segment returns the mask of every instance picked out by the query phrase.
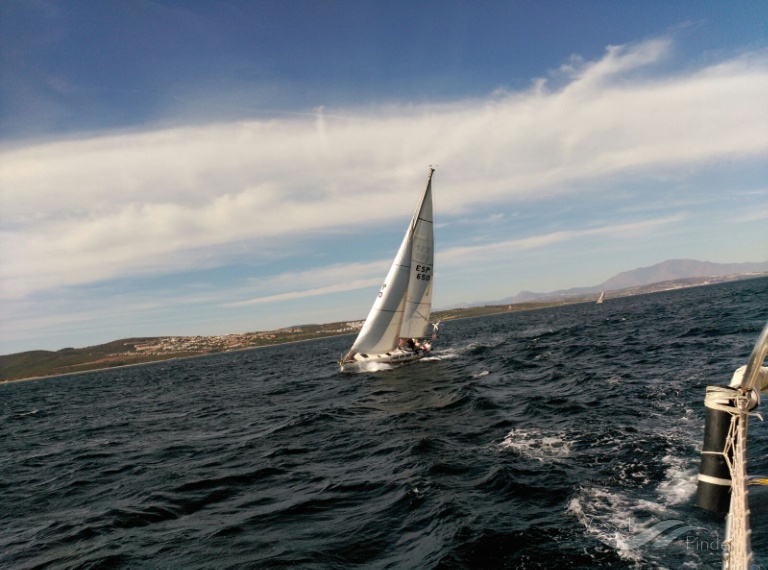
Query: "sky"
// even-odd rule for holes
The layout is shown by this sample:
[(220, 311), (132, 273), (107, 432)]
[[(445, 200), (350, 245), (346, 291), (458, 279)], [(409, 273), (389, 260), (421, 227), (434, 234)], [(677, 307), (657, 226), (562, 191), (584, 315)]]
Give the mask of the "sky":
[(127, 337), (223, 334), (365, 318), (389, 267), (426, 180), (429, 166), (434, 164), (435, 258), (434, 307), (440, 309), (499, 300), (525, 290), (542, 292), (601, 283), (617, 273), (677, 258), (725, 263), (768, 261), (768, 6), (765, 2), (623, 1), (296, 1), (3, 0), (0, 4), (0, 354), (89, 346)]

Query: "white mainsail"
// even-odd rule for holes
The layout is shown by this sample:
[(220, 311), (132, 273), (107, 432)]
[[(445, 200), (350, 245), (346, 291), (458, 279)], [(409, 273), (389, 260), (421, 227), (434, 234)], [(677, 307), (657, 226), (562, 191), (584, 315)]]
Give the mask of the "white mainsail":
[(417, 206), (410, 224), (392, 265), (364, 324), (349, 354), (358, 353), (380, 354), (395, 349), (400, 338), (421, 338), (426, 336), (429, 324), (433, 275), (434, 244), (431, 181), (434, 170), (431, 166), (424, 192)]

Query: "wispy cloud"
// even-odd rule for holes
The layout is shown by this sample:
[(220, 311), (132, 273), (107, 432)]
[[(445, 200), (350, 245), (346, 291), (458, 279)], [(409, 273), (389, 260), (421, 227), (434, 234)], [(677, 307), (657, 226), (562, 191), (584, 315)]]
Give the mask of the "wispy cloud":
[(500, 257), (507, 257), (516, 252), (550, 246), (566, 242), (570, 242), (583, 238), (596, 236), (611, 237), (617, 239), (634, 239), (659, 230), (662, 226), (675, 224), (683, 219), (684, 215), (676, 215), (668, 217), (635, 222), (602, 226), (583, 229), (558, 231), (517, 239), (471, 246), (455, 247), (438, 253), (439, 266), (448, 267), (480, 259), (487, 261)]
[[(391, 260), (379, 260), (371, 263), (347, 263), (283, 273), (264, 279), (255, 280), (248, 284), (248, 290), (277, 291), (289, 291), (277, 293), (265, 293), (254, 298), (224, 303), (222, 306), (230, 308), (300, 299), (341, 292), (369, 288), (373, 291), (380, 283)], [(648, 220), (534, 235), (519, 239), (479, 245), (450, 248), (437, 253), (437, 266), (443, 271), (480, 259), (486, 263), (502, 257), (508, 257), (516, 252), (550, 247), (565, 242), (574, 242), (581, 239), (597, 236), (606, 236), (621, 240), (633, 240), (659, 230), (664, 226), (671, 226), (684, 220), (683, 214)]]
[[(766, 219), (768, 219), (768, 208), (757, 208), (743, 214), (730, 220), (730, 223), (751, 222)], [(757, 241), (768, 238), (768, 229), (760, 236), (755, 236)]]
[(340, 283), (309, 289), (293, 291), (259, 297), (243, 301), (227, 303), (222, 306), (232, 308), (253, 305), (301, 299), (342, 292), (351, 291), (359, 289), (372, 287), (379, 284), (381, 280), (380, 278), (372, 278), (365, 280), (358, 279), (353, 281)]
[(221, 306), (230, 308), (306, 298), (366, 288), (373, 288), (380, 284), (391, 260), (378, 260), (373, 262), (361, 263), (342, 263), (296, 271), (285, 272), (265, 278), (253, 279), (247, 284), (245, 289), (233, 295), (238, 296), (253, 295), (253, 291), (260, 292), (257, 296), (225, 303)]
[[(764, 156), (768, 150), (767, 125), (768, 55), (760, 52), (693, 71), (654, 77), (653, 68), (673, 48), (666, 39), (611, 48), (596, 62), (571, 61), (562, 71), (569, 77), (564, 86), (552, 87), (544, 79), (530, 90), (444, 105), (396, 106), (371, 109), (319, 109), (312, 115), (261, 121), (252, 120), (140, 132), (125, 132), (3, 148), (0, 154), (2, 269), (2, 297), (17, 299), (38, 291), (148, 273), (177, 271), (214, 263), (209, 250), (249, 242), (267, 247), (283, 235), (309, 239), (316, 232), (363, 227), (402, 216), (412, 203), (414, 184), (429, 163), (440, 163), (440, 210), (443, 217), (473, 212), (478, 206), (520, 200), (538, 200), (571, 192), (574, 184), (629, 173), (648, 173), (715, 161)], [(527, 241), (514, 240), (505, 247), (527, 247), (532, 243), (569, 239), (567, 230)], [(486, 245), (486, 253), (504, 246)], [(325, 285), (307, 289), (323, 292)]]

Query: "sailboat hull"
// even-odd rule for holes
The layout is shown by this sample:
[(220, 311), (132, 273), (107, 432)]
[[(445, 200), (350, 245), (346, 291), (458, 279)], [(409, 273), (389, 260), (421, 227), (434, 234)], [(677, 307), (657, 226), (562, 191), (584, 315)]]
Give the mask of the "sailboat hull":
[(419, 360), (425, 357), (429, 353), (424, 351), (405, 351), (398, 349), (384, 354), (375, 354), (371, 355), (365, 354), (355, 354), (354, 357), (344, 360), (340, 362), (340, 372), (358, 372), (367, 370), (376, 365), (380, 365), (397, 366)]

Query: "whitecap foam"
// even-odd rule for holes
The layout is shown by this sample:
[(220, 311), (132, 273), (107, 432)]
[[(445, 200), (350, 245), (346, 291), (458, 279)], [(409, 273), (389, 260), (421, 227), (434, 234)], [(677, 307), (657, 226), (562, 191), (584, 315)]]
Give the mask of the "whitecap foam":
[(520, 430), (515, 429), (509, 432), (505, 438), (499, 445), (503, 449), (510, 449), (525, 457), (534, 458), (540, 461), (566, 457), (571, 454), (571, 447), (572, 443), (568, 441), (563, 433), (555, 434), (548, 434), (539, 432)]
[(670, 505), (685, 504), (689, 503), (695, 493), (697, 484), (697, 472), (695, 468), (689, 468), (687, 460), (681, 457), (669, 455), (662, 458), (662, 462), (670, 466), (666, 469), (665, 478), (658, 486), (657, 492), (666, 503)]

